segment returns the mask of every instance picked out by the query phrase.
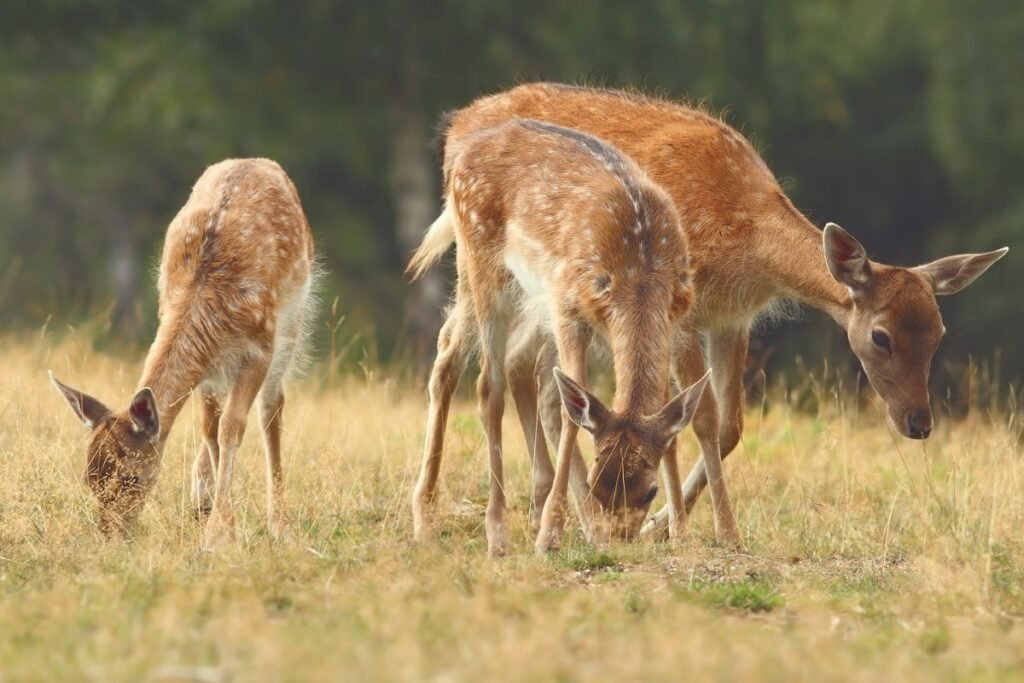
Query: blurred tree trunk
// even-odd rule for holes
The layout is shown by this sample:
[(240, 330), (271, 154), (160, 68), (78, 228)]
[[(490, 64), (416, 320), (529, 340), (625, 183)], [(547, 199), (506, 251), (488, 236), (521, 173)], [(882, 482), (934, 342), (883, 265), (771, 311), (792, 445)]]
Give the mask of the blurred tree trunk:
[[(402, 103), (392, 107), (393, 129), (392, 156), (391, 160), (393, 204), (395, 208), (397, 241), (404, 261), (408, 258), (419, 244), (426, 230), (437, 216), (439, 211), (434, 185), (435, 167), (424, 127), (422, 112), (417, 108)], [(408, 344), (419, 370), (428, 367), (442, 319), (442, 308), (447, 292), (441, 273), (435, 268), (410, 285), (411, 293), (406, 299), (406, 318), (408, 326)]]
[(111, 319), (113, 337), (123, 340), (140, 341), (143, 331), (142, 300), (143, 289), (138, 254), (138, 246), (133, 236), (128, 217), (122, 214), (112, 218), (113, 236), (108, 265), (108, 271), (114, 290), (114, 307)]

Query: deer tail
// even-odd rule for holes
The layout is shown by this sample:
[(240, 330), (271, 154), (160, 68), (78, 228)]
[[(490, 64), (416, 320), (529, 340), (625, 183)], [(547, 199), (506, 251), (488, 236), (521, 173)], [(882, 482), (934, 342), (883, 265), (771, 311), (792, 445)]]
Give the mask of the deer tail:
[(449, 204), (430, 227), (406, 268), (405, 273), (414, 281), (440, 260), (448, 249), (455, 241), (455, 228), (453, 212)]

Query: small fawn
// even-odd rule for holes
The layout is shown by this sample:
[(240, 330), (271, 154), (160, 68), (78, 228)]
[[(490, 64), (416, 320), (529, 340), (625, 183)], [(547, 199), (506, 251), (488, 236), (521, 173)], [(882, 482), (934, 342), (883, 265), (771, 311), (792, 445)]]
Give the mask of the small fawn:
[(197, 389), (201, 403), (202, 444), (193, 464), (192, 503), (200, 521), (208, 517), (202, 540), (204, 549), (212, 549), (234, 539), (234, 524), (230, 496), (232, 469), (252, 403), (258, 396), (267, 467), (269, 529), (276, 536), (286, 531), (280, 449), (284, 397), (282, 383), (294, 357), (301, 349), (314, 305), (312, 289), (315, 272), (313, 238), (294, 185), (278, 164), (266, 159), (226, 160), (208, 168), (196, 183), (188, 200), (168, 227), (159, 273), (159, 329), (145, 361), (139, 389), (125, 410), (113, 411), (97, 400), (50, 377), (91, 433), (87, 451), (86, 481), (98, 500), (100, 529), (106, 533), (128, 531), (157, 478), (168, 433), (190, 393)]
[[(424, 459), (413, 501), (415, 536), (423, 539), (429, 525), (450, 401), (475, 338), (480, 350), (479, 407), (487, 438), (491, 481), (486, 523), (489, 553), (505, 554), (509, 541), (504, 519), (501, 419), (504, 407), (504, 362), (511, 330), (514, 345), (536, 349), (552, 335), (565, 373), (554, 369), (567, 426), (562, 430), (554, 479), (536, 500), (544, 503), (536, 545), (539, 553), (559, 546), (564, 522), (571, 455), (579, 426), (593, 434), (596, 458), (588, 478), (589, 494), (583, 502), (584, 527), (600, 538), (634, 536), (656, 494), (657, 469), (664, 456), (670, 489), (678, 491), (679, 475), (675, 460), (674, 436), (685, 427), (698, 403), (708, 376), (668, 401), (672, 330), (692, 302), (684, 239), (672, 201), (625, 156), (592, 136), (531, 120), (514, 119), (449, 144), (445, 167), (447, 206), (411, 260), (408, 271), (415, 277), (434, 264), (454, 241), (458, 275), (455, 304), (438, 338), (438, 353), (429, 382), (430, 401)], [(609, 344), (615, 372), (615, 398), (609, 409), (586, 389), (586, 354), (596, 332)]]

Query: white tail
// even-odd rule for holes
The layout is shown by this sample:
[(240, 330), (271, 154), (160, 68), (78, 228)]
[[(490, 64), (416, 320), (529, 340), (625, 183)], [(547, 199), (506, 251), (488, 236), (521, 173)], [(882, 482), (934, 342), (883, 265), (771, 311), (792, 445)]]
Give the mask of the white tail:
[(441, 259), (445, 253), (455, 243), (455, 227), (451, 207), (446, 205), (445, 209), (437, 219), (431, 225), (409, 263), (406, 269), (406, 274), (414, 281), (420, 277)]

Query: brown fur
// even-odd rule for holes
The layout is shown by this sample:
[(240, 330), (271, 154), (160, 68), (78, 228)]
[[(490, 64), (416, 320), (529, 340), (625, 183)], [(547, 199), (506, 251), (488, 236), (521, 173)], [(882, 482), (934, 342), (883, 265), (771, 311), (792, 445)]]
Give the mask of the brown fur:
[(197, 181), (189, 198), (167, 229), (158, 281), (160, 325), (144, 365), (139, 392), (125, 411), (111, 411), (94, 399), (57, 382), (75, 412), (93, 429), (87, 455), (87, 482), (98, 498), (103, 529), (128, 528), (157, 478), (166, 438), (187, 397), (198, 387), (203, 395), (204, 443), (196, 459), (193, 493), (197, 514), (209, 515), (203, 546), (213, 547), (233, 536), (230, 490), (231, 468), (251, 404), (260, 393), (261, 421), (266, 441), (271, 529), (279, 532), (284, 522), (279, 444), (283, 397), (281, 382), (294, 353), (303, 340), (313, 269), (313, 239), (295, 188), (280, 166), (266, 159), (228, 160), (210, 167)]
[[(411, 272), (421, 273), (454, 238), (458, 255), (458, 283), (455, 306), (439, 338), (439, 353), (431, 379), (431, 404), (424, 464), (414, 501), (417, 536), (422, 536), (435, 486), (448, 403), (464, 361), (470, 336), (476, 334), (481, 349), (480, 408), (488, 437), (492, 482), (488, 519), (489, 548), (494, 555), (506, 549), (500, 425), (503, 403), (506, 338), (514, 319), (528, 346), (552, 332), (561, 362), (572, 378), (585, 382), (585, 354), (594, 333), (604, 336), (610, 344), (616, 376), (616, 396), (610, 410), (569, 378), (562, 377), (563, 400), (574, 422), (592, 431), (598, 456), (590, 477), (590, 513), (603, 512), (598, 533), (635, 534), (650, 503), (658, 466), (667, 442), (684, 420), (682, 409), (669, 416), (658, 412), (667, 397), (672, 330), (692, 301), (683, 236), (671, 200), (619, 151), (586, 135), (529, 120), (514, 120), (458, 139), (449, 136), (446, 156), (447, 208), (410, 264)], [(558, 545), (568, 474), (563, 458), (544, 509), (537, 548), (545, 550)], [(560, 446), (562, 454), (575, 443), (575, 428), (565, 429)]]
[[(448, 117), (448, 144), (513, 117), (527, 117), (583, 131), (615, 145), (630, 157), (672, 197), (687, 238), (696, 298), (692, 312), (680, 329), (676, 343), (676, 368), (682, 381), (692, 381), (705, 370), (697, 333), (705, 334), (714, 378), (715, 393), (707, 392), (694, 422), (704, 455), (687, 478), (685, 497), (689, 508), (710, 478), (719, 537), (737, 541), (739, 532), (732, 517), (720, 462), (735, 446), (742, 431), (742, 372), (751, 321), (778, 299), (795, 299), (825, 311), (847, 330), (853, 347), (901, 433), (926, 436), (931, 424), (926, 376), (941, 325), (934, 294), (954, 292), (969, 283), (1006, 251), (957, 256), (914, 269), (875, 266), (870, 292), (852, 288), (832, 275), (823, 256), (823, 235), (793, 207), (763, 160), (743, 136), (719, 120), (699, 110), (633, 93), (540, 83), (519, 86), (504, 93), (483, 97)], [(872, 330), (881, 323), (893, 328), (893, 357), (879, 355), (871, 341)], [(957, 284), (945, 289), (924, 286), (935, 279), (921, 276), (940, 266)], [(905, 335), (909, 319), (926, 334)], [(848, 248), (864, 253), (855, 239)], [(520, 391), (537, 391), (524, 382)]]

